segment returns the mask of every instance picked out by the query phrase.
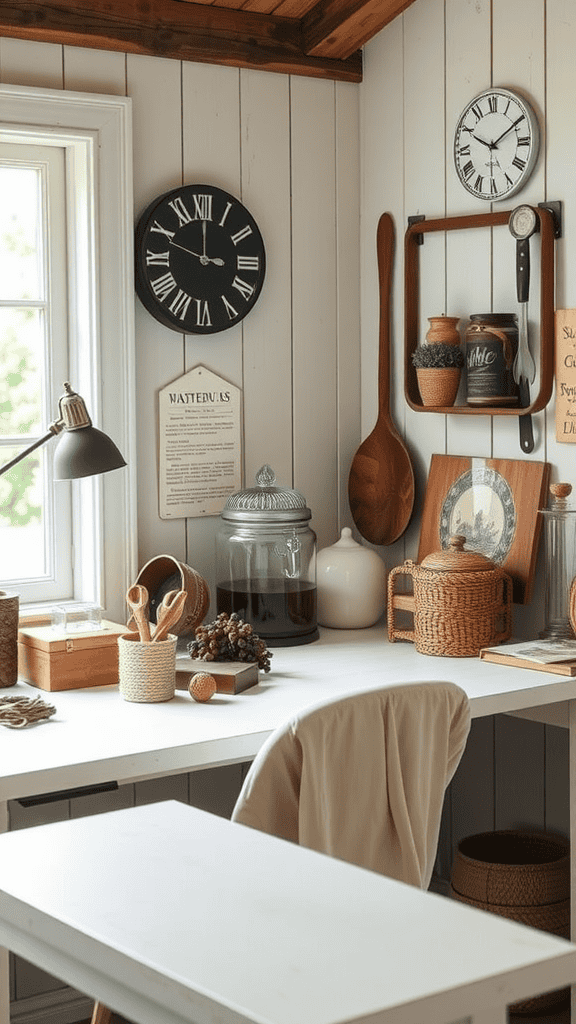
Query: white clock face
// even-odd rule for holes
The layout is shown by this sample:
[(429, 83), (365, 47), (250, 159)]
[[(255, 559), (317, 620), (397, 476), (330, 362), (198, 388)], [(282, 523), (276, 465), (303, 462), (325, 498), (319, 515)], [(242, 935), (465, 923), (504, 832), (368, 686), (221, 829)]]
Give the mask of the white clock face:
[(507, 198), (515, 193), (525, 184), (533, 170), (537, 158), (539, 145), (539, 131), (536, 115), (528, 103), (516, 94), (504, 89), (493, 88), (485, 91), (470, 102), (464, 110), (457, 124), (454, 140), (454, 158), (457, 175), (464, 188), (479, 199), (490, 201)]

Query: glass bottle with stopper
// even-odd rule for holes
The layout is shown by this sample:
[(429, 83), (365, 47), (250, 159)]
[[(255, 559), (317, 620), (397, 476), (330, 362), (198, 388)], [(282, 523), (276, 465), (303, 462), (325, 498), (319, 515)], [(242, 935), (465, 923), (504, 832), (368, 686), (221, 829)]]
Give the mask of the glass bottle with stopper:
[(546, 569), (545, 590), (545, 626), (539, 637), (549, 639), (574, 639), (575, 635), (570, 618), (570, 593), (572, 581), (576, 573), (576, 509), (568, 506), (568, 498), (572, 491), (572, 486), (567, 483), (550, 484), (549, 490), (552, 497), (549, 507), (539, 511), (544, 516)]

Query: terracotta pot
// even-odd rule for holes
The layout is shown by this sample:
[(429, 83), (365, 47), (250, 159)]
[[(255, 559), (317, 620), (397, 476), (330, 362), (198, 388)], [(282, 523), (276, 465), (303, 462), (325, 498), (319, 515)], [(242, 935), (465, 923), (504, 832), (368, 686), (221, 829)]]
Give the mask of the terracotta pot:
[(438, 344), (442, 343), (447, 344), (459, 345), (461, 340), (457, 327), (460, 318), (456, 317), (440, 316), (428, 317), (430, 327), (426, 335), (426, 341), (430, 344)]
[(428, 406), (452, 406), (456, 400), (461, 374), (461, 369), (456, 367), (445, 367), (443, 368), (418, 368), (416, 371), (418, 383), (423, 405)]

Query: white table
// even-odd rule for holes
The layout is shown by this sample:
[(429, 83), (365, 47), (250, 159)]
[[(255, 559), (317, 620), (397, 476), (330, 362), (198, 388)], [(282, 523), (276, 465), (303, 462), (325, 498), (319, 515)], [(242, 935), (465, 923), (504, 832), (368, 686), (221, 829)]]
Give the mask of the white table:
[(446, 1024), (470, 1017), (478, 1024), (505, 1024), (507, 1003), (566, 985), (576, 977), (576, 945), (288, 843), (173, 801), (17, 831), (0, 837), (0, 939), (16, 951), (140, 1024), (341, 1024), (361, 1020), (379, 1024)]
[[(21, 682), (9, 692), (43, 697), (57, 707), (57, 715), (40, 725), (22, 730), (0, 729), (0, 833), (8, 828), (7, 800), (111, 781), (124, 782), (250, 760), (273, 729), (294, 712), (330, 696), (400, 682), (440, 679), (457, 682), (468, 693), (474, 718), (504, 712), (536, 713), (539, 719), (570, 726), (571, 841), (576, 848), (576, 682), (574, 678), (486, 663), (477, 659), (436, 658), (418, 654), (410, 643), (388, 644), (385, 626), (366, 630), (346, 631), (321, 629), (321, 640), (306, 646), (274, 649), (271, 674), (261, 676), (261, 684), (233, 697), (220, 695), (205, 705), (194, 703), (185, 691), (178, 692), (174, 700), (164, 704), (136, 704), (124, 702), (115, 686), (46, 694)], [(0, 954), (0, 1024), (8, 1024), (7, 953)], [(576, 878), (572, 876), (573, 907), (571, 920), (576, 924)], [(180, 665), (194, 665), (185, 658)]]

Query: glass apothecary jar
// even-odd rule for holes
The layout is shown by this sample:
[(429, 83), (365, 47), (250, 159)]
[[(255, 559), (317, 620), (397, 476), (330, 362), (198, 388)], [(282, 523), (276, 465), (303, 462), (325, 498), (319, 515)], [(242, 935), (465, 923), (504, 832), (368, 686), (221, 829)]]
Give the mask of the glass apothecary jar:
[(316, 535), (309, 525), (311, 513), (302, 494), (296, 490), (277, 486), (275, 475), (270, 466), (264, 465), (257, 474), (255, 486), (233, 493), (227, 500), (221, 515), (221, 522), (217, 537), (216, 562), (216, 596), (218, 612), (238, 613), (270, 647), (305, 644), (318, 639), (316, 571)]
[(573, 487), (567, 483), (550, 484), (551, 501), (548, 508), (539, 510), (544, 519), (545, 554), (546, 562), (545, 595), (545, 627), (539, 634), (541, 638), (557, 640), (566, 639), (574, 639), (575, 635), (570, 613), (570, 596), (572, 582), (576, 574), (576, 509), (567, 504)]

